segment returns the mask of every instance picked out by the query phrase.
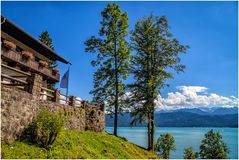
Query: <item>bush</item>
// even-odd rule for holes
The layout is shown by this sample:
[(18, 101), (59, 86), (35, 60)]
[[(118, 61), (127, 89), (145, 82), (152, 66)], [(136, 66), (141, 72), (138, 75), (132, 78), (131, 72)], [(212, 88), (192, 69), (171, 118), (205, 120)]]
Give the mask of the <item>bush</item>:
[(197, 159), (198, 157), (198, 153), (193, 151), (192, 147), (188, 148), (185, 148), (184, 151), (184, 159)]
[(39, 113), (35, 119), (34, 119), (31, 127), (34, 132), (34, 136), (37, 143), (41, 145), (45, 148), (47, 148), (51, 145), (52, 145), (56, 138), (58, 134), (64, 125), (65, 123), (65, 118), (58, 114), (51, 112), (46, 109), (41, 109), (39, 112)]

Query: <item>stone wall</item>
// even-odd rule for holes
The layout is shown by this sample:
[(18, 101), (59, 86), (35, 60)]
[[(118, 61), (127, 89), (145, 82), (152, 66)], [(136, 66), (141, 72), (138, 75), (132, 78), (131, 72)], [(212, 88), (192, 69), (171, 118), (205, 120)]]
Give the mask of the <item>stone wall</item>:
[(98, 110), (95, 108), (85, 108), (85, 118), (86, 116), (85, 121), (86, 119), (85, 124), (86, 122), (85, 127), (85, 129), (88, 130), (92, 130), (98, 132), (102, 131), (103, 129), (104, 131), (105, 121), (105, 115), (102, 111)]
[(85, 130), (85, 122), (87, 121), (85, 115), (85, 110), (82, 108), (78, 108), (67, 105), (63, 105), (58, 103), (44, 100), (40, 100), (40, 106), (43, 107), (47, 108), (50, 111), (56, 113), (62, 112), (65, 116), (66, 115), (68, 120), (66, 124), (65, 129), (70, 129), (74, 130), (83, 131)]
[(103, 131), (105, 127), (105, 118), (104, 111), (85, 105), (84, 107), (78, 108), (68, 105), (63, 105), (59, 103), (45, 100), (40, 100), (40, 94), (41, 86), (40, 84), (42, 80), (41, 76), (37, 75), (31, 75), (33, 76), (29, 79), (29, 83), (30, 81), (35, 85), (29, 85), (28, 88), (29, 92), (21, 90), (16, 87), (1, 85), (1, 134), (1, 141), (11, 141), (17, 139), (23, 132), (25, 128), (27, 128), (37, 114), (40, 108), (44, 107), (53, 112), (63, 112), (68, 118), (65, 128), (66, 129), (76, 130), (80, 131), (91, 130), (98, 132)]
[(17, 89), (19, 88), (1, 85), (1, 140), (8, 141), (10, 141), (16, 139), (31, 122), (36, 113), (39, 108), (39, 102), (35, 100), (33, 95), (27, 92)]

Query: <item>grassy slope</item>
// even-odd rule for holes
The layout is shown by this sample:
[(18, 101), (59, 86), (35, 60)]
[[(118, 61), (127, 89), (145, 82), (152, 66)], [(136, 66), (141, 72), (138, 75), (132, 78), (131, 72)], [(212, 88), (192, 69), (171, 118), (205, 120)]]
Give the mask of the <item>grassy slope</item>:
[(57, 138), (52, 147), (51, 151), (48, 151), (34, 144), (28, 144), (30, 143), (16, 141), (10, 144), (2, 144), (2, 151), (4, 154), (4, 158), (10, 158), (8, 159), (19, 158), (25, 159), (30, 158), (36, 158), (40, 159), (49, 158), (62, 158), (60, 159), (69, 158), (98, 158), (96, 159), (105, 158), (109, 159), (118, 158), (118, 159), (127, 158), (135, 159), (160, 158), (153, 153), (143, 149), (133, 144), (126, 141), (121, 138), (110, 135), (104, 132), (98, 133), (88, 131), (84, 132), (68, 131), (62, 131)]

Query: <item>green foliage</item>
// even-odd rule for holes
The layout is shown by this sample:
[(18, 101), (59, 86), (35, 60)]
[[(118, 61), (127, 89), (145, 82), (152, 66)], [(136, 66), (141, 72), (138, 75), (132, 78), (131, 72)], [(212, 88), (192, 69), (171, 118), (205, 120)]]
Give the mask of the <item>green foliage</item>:
[(185, 148), (184, 153), (184, 159), (197, 159), (198, 157), (198, 153), (193, 151), (192, 147), (188, 147), (190, 148)]
[(56, 138), (58, 134), (64, 125), (65, 123), (65, 118), (61, 116), (58, 114), (51, 112), (46, 109), (41, 109), (38, 114), (37, 116), (33, 121), (32, 125), (32, 129), (34, 130), (37, 142), (38, 143), (45, 148), (47, 148), (51, 145), (52, 145)]
[(84, 109), (80, 108), (72, 107), (70, 108), (65, 106), (64, 105), (63, 110), (62, 110), (58, 113), (63, 116), (68, 117), (72, 115), (77, 115), (75, 114), (79, 115), (82, 115), (84, 111)]
[(174, 151), (176, 150), (174, 137), (170, 134), (169, 133), (165, 134), (161, 134), (157, 141), (157, 143), (155, 145), (155, 151), (159, 152), (159, 154), (163, 157), (161, 158), (169, 159), (170, 155), (170, 152), (171, 150)]
[[(94, 89), (89, 93), (93, 94), (93, 101), (103, 103), (106, 101), (108, 105), (108, 111), (115, 114), (115, 121), (117, 124), (117, 115), (122, 109), (122, 102), (119, 98), (124, 94), (125, 86), (123, 82), (127, 77), (128, 75), (130, 51), (130, 48), (126, 40), (128, 24), (128, 16), (126, 12), (122, 13), (119, 6), (116, 4), (108, 4), (106, 8), (101, 12), (102, 19), (101, 24), (101, 28), (99, 32), (99, 39), (93, 36), (85, 42), (86, 47), (85, 50), (86, 52), (95, 53), (97, 54), (97, 58), (91, 62), (92, 66), (97, 67), (97, 70), (94, 74)], [(113, 128), (116, 129), (117, 125)]]
[(54, 48), (52, 40), (48, 32), (49, 31), (44, 31), (40, 34), (39, 39), (39, 40), (51, 49), (54, 50)]
[[(54, 50), (54, 48), (52, 40), (48, 32), (49, 31), (44, 31), (40, 34), (39, 39), (40, 41), (51, 49)], [(57, 65), (56, 61), (50, 60), (49, 60), (48, 64), (50, 68), (56, 68), (57, 66)]]
[(200, 151), (199, 153), (201, 158), (204, 159), (227, 159), (227, 153), (229, 153), (228, 147), (226, 145), (222, 140), (222, 136), (217, 132), (212, 131), (214, 130), (210, 130), (210, 131), (206, 133), (204, 138), (201, 143), (200, 147)]
[(114, 158), (121, 159), (140, 159), (161, 158), (152, 152), (148, 152), (148, 151), (126, 141), (119, 137), (114, 136), (108, 134), (104, 132), (98, 133), (90, 131), (82, 132), (73, 131), (67, 130), (62, 130), (59, 134), (52, 146), (50, 150), (45, 150), (47, 149), (42, 148), (35, 144), (31, 144), (26, 142), (22, 142), (16, 141), (10, 144), (2, 144), (2, 153), (4, 153), (4, 159), (17, 159), (15, 158), (23, 159), (48, 159), (46, 158), (55, 159), (116, 159)]
[(135, 125), (137, 123), (148, 123), (148, 132), (150, 139), (148, 139), (149, 143), (149, 149), (152, 149), (154, 140), (154, 111), (155, 105), (154, 101), (158, 98), (161, 89), (166, 86), (165, 80), (169, 78), (173, 78), (174, 70), (178, 73), (183, 71), (185, 67), (184, 65), (180, 64), (180, 59), (179, 54), (186, 53), (188, 46), (181, 45), (178, 40), (174, 38), (169, 29), (170, 29), (166, 16), (159, 17), (151, 14), (149, 17), (139, 20), (136, 24), (132, 32), (131, 41), (131, 46), (135, 53), (132, 57), (131, 62), (132, 66), (131, 68), (131, 72), (134, 78), (134, 83), (129, 85), (129, 90), (131, 94), (129, 97), (129, 105), (133, 108), (131, 113), (132, 119), (131, 125)]

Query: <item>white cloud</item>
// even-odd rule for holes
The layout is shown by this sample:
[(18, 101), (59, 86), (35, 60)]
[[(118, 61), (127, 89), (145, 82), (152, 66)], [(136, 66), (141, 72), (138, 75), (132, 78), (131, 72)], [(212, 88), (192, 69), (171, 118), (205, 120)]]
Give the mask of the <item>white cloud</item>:
[(168, 93), (166, 98), (159, 96), (156, 102), (157, 108), (169, 110), (183, 108), (189, 108), (210, 107), (223, 107), (230, 108), (238, 106), (238, 99), (234, 96), (226, 97), (218, 95), (214, 93), (209, 93), (207, 92), (208, 88), (201, 86), (180, 86), (176, 88), (181, 92), (172, 92)]
[(77, 100), (81, 101), (83, 100), (79, 97), (76, 97)]

